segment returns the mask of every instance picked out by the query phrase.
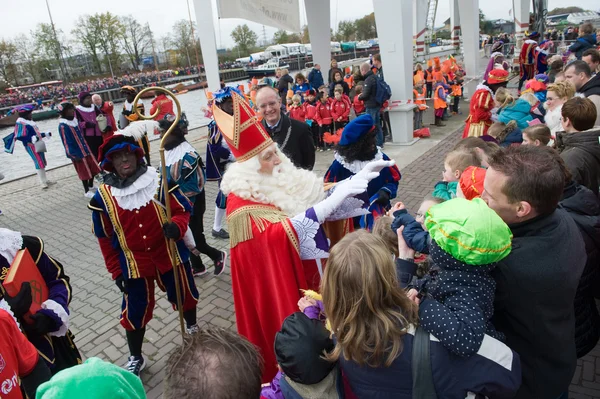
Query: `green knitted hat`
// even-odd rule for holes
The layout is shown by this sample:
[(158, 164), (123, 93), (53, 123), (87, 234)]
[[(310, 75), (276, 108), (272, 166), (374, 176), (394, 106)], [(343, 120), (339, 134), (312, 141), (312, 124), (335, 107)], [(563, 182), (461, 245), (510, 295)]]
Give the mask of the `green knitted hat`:
[(426, 214), (425, 224), (432, 238), (442, 249), (461, 262), (472, 265), (483, 265), (498, 262), (509, 254), (511, 250), (512, 233), (504, 221), (478, 197), (470, 201), (462, 198), (456, 198), (431, 207)]
[(69, 399), (74, 398), (97, 399), (145, 399), (146, 395), (140, 378), (129, 372), (113, 364), (105, 362), (98, 358), (91, 357), (82, 364), (60, 371), (47, 382), (39, 386), (36, 395), (36, 399)]

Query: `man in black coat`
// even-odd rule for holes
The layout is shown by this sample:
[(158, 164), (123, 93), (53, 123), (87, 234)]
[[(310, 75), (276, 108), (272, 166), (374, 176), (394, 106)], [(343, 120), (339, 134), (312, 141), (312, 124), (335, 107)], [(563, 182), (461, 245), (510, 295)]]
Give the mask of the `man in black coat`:
[(280, 97), (283, 105), (285, 101), (287, 94), (288, 90), (294, 85), (294, 80), (289, 74), (289, 70), (285, 68), (281, 70), (281, 76), (278, 81), (277, 88)]
[(492, 321), (497, 330), (505, 334), (506, 344), (521, 356), (523, 382), (515, 398), (526, 399), (549, 399), (558, 398), (567, 392), (576, 366), (574, 299), (579, 282), (586, 263), (585, 246), (577, 225), (564, 210), (556, 208), (563, 195), (566, 168), (555, 151), (547, 147), (521, 146), (508, 148), (489, 159), (482, 197), (510, 227), (513, 234), (513, 244), (511, 253), (501, 261), (492, 273), (497, 283), (494, 306), (495, 310)]
[(315, 150), (312, 138), (312, 133), (310, 127), (305, 123), (290, 118), (281, 112), (281, 99), (276, 91), (269, 87), (264, 87), (259, 89), (256, 95), (256, 104), (259, 112), (263, 118), (262, 122), (273, 141), (277, 143), (280, 149), (290, 160), (297, 167), (309, 170), (313, 169), (315, 161)]
[(377, 77), (373, 72), (369, 63), (364, 63), (360, 65), (360, 71), (364, 79), (362, 92), (358, 100), (363, 101), (366, 109), (365, 111), (373, 118), (376, 128), (376, 142), (377, 146), (382, 147), (384, 142), (381, 124), (380, 110), (382, 105), (378, 103), (376, 99), (377, 89)]

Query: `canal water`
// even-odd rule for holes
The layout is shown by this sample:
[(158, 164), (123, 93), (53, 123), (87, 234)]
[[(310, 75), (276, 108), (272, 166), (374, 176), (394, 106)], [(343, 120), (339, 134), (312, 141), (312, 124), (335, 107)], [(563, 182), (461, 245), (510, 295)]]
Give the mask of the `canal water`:
[[(4, 146), (0, 142), (0, 171), (5, 177), (0, 184), (35, 173), (33, 162), (20, 142), (16, 142), (14, 151), (12, 155), (4, 152)], [(52, 137), (46, 141), (47, 150), (46, 157), (48, 164), (48, 169), (51, 169), (72, 163), (67, 157), (58, 132), (58, 118), (36, 122), (41, 132), (52, 132)], [(203, 107), (206, 107), (207, 101), (204, 90), (196, 90), (176, 96), (184, 112), (185, 112), (190, 124), (190, 129), (201, 127), (206, 125), (211, 121), (204, 117)], [(0, 128), (0, 139), (14, 131), (12, 127)], [(117, 103), (113, 113), (117, 122), (122, 108), (122, 103)], [(148, 115), (151, 106), (151, 99), (142, 100)], [(159, 136), (150, 137), (151, 140), (157, 140)], [(230, 84), (237, 85), (237, 82)]]

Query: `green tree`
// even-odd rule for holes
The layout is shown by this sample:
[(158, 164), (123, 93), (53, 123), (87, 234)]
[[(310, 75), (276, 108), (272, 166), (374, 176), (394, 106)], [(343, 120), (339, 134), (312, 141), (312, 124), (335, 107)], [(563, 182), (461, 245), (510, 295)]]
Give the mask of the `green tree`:
[(2, 39), (4, 40), (0, 40), (0, 77), (8, 84), (13, 83), (14, 85), (18, 85), (17, 72), (16, 66), (17, 58), (17, 48), (13, 42), (9, 41)]
[(339, 36), (338, 39), (342, 41), (348, 41), (354, 39), (357, 32), (357, 27), (354, 21), (348, 21), (344, 20), (339, 22), (337, 32)]
[(123, 48), (127, 54), (133, 68), (138, 69), (142, 62), (141, 57), (147, 49), (151, 48), (153, 34), (148, 25), (142, 25), (134, 18), (131, 16), (122, 17), (120, 21), (123, 27), (122, 35), (120, 39)]
[(191, 27), (189, 21), (183, 19), (176, 22), (173, 26), (172, 34), (170, 38), (170, 46), (175, 49), (178, 54), (178, 62), (179, 66), (187, 65), (192, 66), (192, 57), (194, 50), (193, 46), (194, 44)]
[(104, 60), (108, 67), (112, 75), (121, 71), (120, 64), (120, 39), (123, 34), (124, 28), (117, 16), (109, 12), (99, 14), (95, 14), (101, 27), (99, 37), (99, 46), (102, 50), (104, 54)]
[(239, 25), (231, 32), (231, 36), (238, 48), (240, 52), (244, 54), (244, 55), (249, 54), (249, 50), (255, 46), (258, 38), (256, 33), (249, 28), (247, 24), (242, 24), (244, 25)]
[(308, 25), (304, 25), (302, 29), (301, 38), (301, 43), (306, 44), (306, 43), (310, 43), (310, 37), (308, 27)]
[(99, 56), (99, 52), (101, 51), (100, 44), (102, 28), (98, 14), (94, 15), (90, 15), (80, 16), (77, 21), (74, 28), (71, 32), (76, 39), (83, 47), (88, 55), (91, 56), (93, 65), (92, 70), (101, 73), (102, 71), (102, 65)]
[(58, 29), (55, 33), (50, 24), (43, 23), (39, 23), (36, 28), (32, 33), (36, 46), (36, 51), (42, 55), (42, 59), (49, 61), (47, 68), (51, 70), (54, 66), (61, 70), (61, 75), (64, 80), (67, 77), (66, 70), (62, 53), (63, 51), (63, 45), (60, 41), (64, 42), (62, 30)]
[(479, 9), (479, 18), (480, 32), (486, 34), (492, 34), (494, 29), (494, 26), (492, 21), (488, 20), (487, 19), (481, 9)]
[(374, 13), (370, 13), (372, 14), (367, 15), (362, 18), (355, 20), (356, 31), (356, 35), (358, 40), (366, 40), (374, 38), (377, 34)]
[(292, 43), (297, 43), (302, 41), (302, 40), (301, 36), (296, 33), (288, 33), (287, 31), (283, 30), (280, 30), (276, 31), (273, 37), (273, 43), (277, 44)]

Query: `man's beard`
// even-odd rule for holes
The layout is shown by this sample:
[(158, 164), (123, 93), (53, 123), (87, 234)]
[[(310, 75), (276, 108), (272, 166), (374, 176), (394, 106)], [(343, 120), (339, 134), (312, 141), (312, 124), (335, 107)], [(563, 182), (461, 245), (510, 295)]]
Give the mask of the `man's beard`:
[(338, 146), (336, 149), (339, 155), (343, 157), (347, 162), (360, 161), (368, 161), (373, 160), (377, 152), (375, 132), (373, 131), (364, 136), (355, 143), (344, 146)]
[(323, 179), (313, 172), (295, 167), (286, 156), (279, 152), (282, 163), (274, 167), (272, 174), (268, 175), (257, 172), (260, 166), (257, 157), (241, 163), (231, 164), (224, 175), (221, 185), (221, 190), (226, 194), (233, 193), (241, 198), (275, 206), (291, 217), (295, 216), (307, 210), (325, 198)]

